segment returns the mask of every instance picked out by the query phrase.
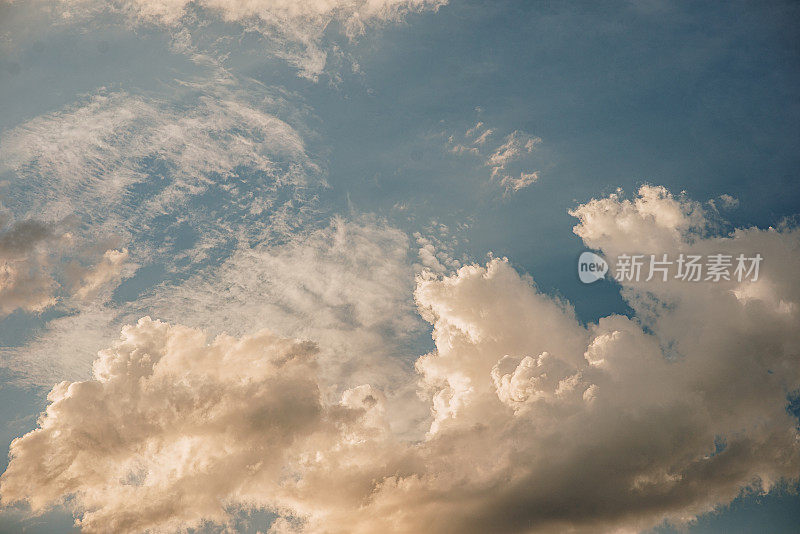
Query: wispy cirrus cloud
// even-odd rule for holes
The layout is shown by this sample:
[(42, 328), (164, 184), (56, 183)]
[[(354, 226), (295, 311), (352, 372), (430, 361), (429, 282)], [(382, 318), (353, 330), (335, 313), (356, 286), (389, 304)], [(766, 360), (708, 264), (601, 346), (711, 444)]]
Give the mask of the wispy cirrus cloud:
[[(258, 104), (243, 95), (230, 79), (208, 84), (179, 83), (175, 91), (184, 98), (169, 102), (157, 97), (102, 90), (63, 110), (37, 117), (3, 133), (1, 140), (3, 175), (9, 178), (1, 188), (19, 217), (33, 212), (47, 221), (73, 214), (90, 223), (84, 230), (93, 235), (119, 235), (124, 242), (136, 241), (136, 254), (160, 254), (167, 249), (174, 255), (174, 247), (157, 236), (146, 237), (140, 230), (155, 227), (154, 221), (167, 216), (173, 221), (168, 226), (180, 225), (183, 219), (203, 227), (201, 239), (211, 243), (264, 234), (266, 227), (282, 228), (282, 197), (297, 198), (305, 188), (324, 185), (323, 171), (307, 152), (302, 136), (292, 125), (263, 109), (280, 110), (285, 104), (279, 95), (263, 88)], [(206, 212), (197, 205), (211, 194), (230, 198), (230, 202)], [(249, 225), (239, 224), (249, 218)]]
[(529, 186), (539, 180), (540, 174), (539, 170), (530, 171), (528, 166), (533, 162), (533, 153), (542, 142), (542, 139), (520, 130), (515, 130), (498, 141), (495, 129), (487, 127), (483, 122), (479, 121), (465, 132), (461, 139), (457, 140), (455, 134), (448, 137), (447, 145), (452, 153), (475, 156), (483, 160), (484, 165), (490, 168), (490, 178), (498, 182), (507, 194), (512, 194)]
[[(204, 0), (198, 1), (180, 0), (165, 2), (154, 0), (126, 0), (110, 3), (93, 0), (61, 0), (55, 4), (63, 10), (62, 19), (72, 24), (78, 20), (109, 15), (119, 17), (134, 25), (158, 25), (181, 36), (182, 42), (203, 41), (204, 28), (210, 20), (220, 20), (238, 25), (241, 32), (257, 32), (264, 40), (263, 51), (283, 59), (296, 68), (300, 76), (315, 80), (324, 72), (329, 55), (338, 53), (337, 49), (323, 44), (325, 33), (331, 26), (340, 25), (346, 37), (352, 39), (364, 33), (369, 26), (377, 26), (402, 20), (409, 13), (433, 11), (446, 4), (448, 0), (259, 0), (251, 1), (229, 0)], [(193, 44), (183, 49), (202, 55), (211, 53), (215, 57), (212, 49), (200, 50)]]
[[(286, 103), (293, 95), (255, 83), (246, 93), (232, 77), (220, 74), (211, 81), (174, 82), (169, 99), (155, 94), (101, 89), (60, 110), (42, 115), (3, 132), (0, 142), (0, 189), (15, 225), (33, 221), (51, 231), (39, 241), (32, 240), (25, 258), (4, 259), (4, 312), (17, 308), (38, 311), (58, 303), (58, 313), (42, 326), (32, 324), (26, 347), (5, 346), (2, 351), (5, 365), (19, 365), (35, 383), (85, 375), (86, 364), (119, 328), (129, 299), (173, 278), (183, 279), (212, 262), (222, 261), (238, 247), (281, 240), (311, 219), (316, 191), (325, 187), (325, 171), (307, 147), (306, 137), (314, 137), (302, 120), (307, 116), (302, 106)], [(73, 336), (74, 329), (85, 331), (83, 336)], [(145, 276), (133, 277), (140, 266)]]

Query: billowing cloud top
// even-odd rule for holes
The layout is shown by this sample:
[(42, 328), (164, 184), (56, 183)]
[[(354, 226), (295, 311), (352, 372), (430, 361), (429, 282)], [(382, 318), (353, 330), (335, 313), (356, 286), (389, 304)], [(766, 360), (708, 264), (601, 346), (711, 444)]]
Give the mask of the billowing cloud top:
[(781, 480), (800, 477), (797, 419), (786, 411), (787, 397), (800, 387), (800, 293), (794, 277), (800, 269), (800, 234), (795, 228), (738, 230), (726, 237), (709, 237), (709, 224), (694, 202), (646, 185), (632, 202), (617, 194), (578, 206), (576, 231), (588, 245), (606, 252), (690, 253), (735, 252), (765, 257), (759, 280), (660, 284), (623, 283), (623, 293), (635, 315), (605, 317), (590, 326), (579, 323), (568, 303), (544, 295), (504, 259), (462, 267), (447, 277), (420, 276), (414, 296), (422, 317), (432, 325), (435, 350), (419, 358), (408, 376), (417, 378), (419, 396), (430, 408), (418, 440), (403, 439), (391, 431), (390, 393), (368, 383), (348, 388), (335, 397), (322, 392), (331, 386), (318, 377), (315, 345), (262, 333), (240, 338), (221, 336), (209, 343), (201, 330), (144, 319), (124, 329), (121, 340), (99, 355), (92, 380), (56, 385), (39, 428), (12, 443), (10, 464), (0, 483), (2, 502), (28, 501), (36, 511), (68, 498), (85, 532), (168, 531), (209, 521), (224, 523), (231, 511), (264, 507), (280, 517), (271, 525), (272, 532), (574, 532), (637, 531), (667, 520), (684, 521), (732, 499), (745, 487), (768, 489)]

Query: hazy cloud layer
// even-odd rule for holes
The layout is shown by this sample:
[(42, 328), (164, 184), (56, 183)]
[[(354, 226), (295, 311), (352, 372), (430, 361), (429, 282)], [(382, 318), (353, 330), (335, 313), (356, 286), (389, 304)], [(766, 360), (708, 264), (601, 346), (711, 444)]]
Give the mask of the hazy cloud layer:
[(209, 265), (183, 281), (159, 283), (131, 302), (102, 306), (88, 294), (96, 281), (113, 275), (115, 263), (124, 252), (110, 253), (87, 274), (78, 291), (87, 299), (79, 314), (50, 320), (46, 330), (22, 348), (0, 352), (6, 366), (24, 370), (23, 381), (44, 385), (63, 379), (74, 380), (84, 378), (97, 351), (107, 346), (122, 325), (146, 314), (216, 333), (244, 335), (267, 327), (280, 335), (312, 340), (320, 344), (325, 383), (337, 396), (343, 388), (366, 382), (405, 391), (404, 400), (396, 399), (403, 413), (410, 418), (424, 417), (424, 407), (410, 408), (415, 403), (414, 380), (408, 374), (425, 331), (413, 304), (414, 275), (422, 267), (414, 264), (408, 236), (376, 217), (358, 217), (351, 219), (335, 218), (322, 228), (300, 232), (275, 245), (269, 242), (235, 248), (220, 265)]
[[(16, 368), (21, 380), (40, 384), (86, 376), (88, 365), (98, 350), (108, 345), (123, 324), (147, 313), (132, 316), (126, 301), (174, 277), (182, 280), (212, 264), (220, 264), (234, 251), (257, 243), (286, 242), (287, 236), (308, 223), (315, 191), (325, 186), (324, 171), (306, 150), (306, 110), (284, 91), (252, 82), (238, 82), (219, 69), (213, 69), (214, 80), (202, 82), (173, 81), (169, 101), (153, 93), (141, 94), (101, 89), (60, 110), (33, 118), (3, 133), (0, 142), (0, 188), (11, 222), (2, 234), (2, 314), (17, 308), (37, 312), (56, 303), (57, 315), (31, 333), (24, 346), (5, 345), (0, 351), (3, 366)], [(117, 298), (111, 291), (144, 266), (145, 277), (123, 286)], [(31, 235), (20, 245), (23, 231)]]
[[(668, 519), (682, 522), (732, 499), (746, 486), (767, 490), (782, 479), (800, 476), (797, 420), (786, 411), (787, 396), (800, 387), (800, 322), (795, 274), (800, 266), (797, 229), (739, 230), (726, 237), (705, 236), (709, 224), (692, 201), (648, 185), (630, 202), (619, 193), (578, 206), (576, 233), (609, 256), (619, 251), (658, 253), (726, 251), (765, 256), (758, 282), (627, 284), (622, 289), (636, 317), (610, 316), (584, 327), (567, 303), (546, 296), (502, 259), (464, 267), (444, 278), (420, 276), (414, 293), (420, 314), (433, 326), (434, 351), (416, 360), (416, 372), (408, 369), (429, 409), (424, 438), (408, 441), (393, 433), (392, 391), (380, 384), (350, 384), (341, 394), (330, 395), (317, 370), (348, 363), (324, 361), (326, 348), (293, 341), (262, 333), (238, 339), (222, 335), (209, 344), (201, 330), (144, 320), (123, 330), (123, 338), (95, 362), (93, 380), (55, 386), (39, 429), (12, 443), (11, 462), (0, 486), (3, 503), (26, 499), (36, 510), (72, 495), (70, 503), (86, 531), (170, 530), (208, 520), (224, 523), (227, 510), (265, 508), (283, 517), (272, 525), (273, 532), (559, 532), (636, 531)], [(326, 291), (337, 272), (311, 264), (309, 293), (285, 293), (286, 302), (342, 302), (339, 290)], [(370, 310), (383, 308), (365, 292), (347, 321), (370, 325)], [(285, 265), (303, 265), (296, 256), (311, 253), (288, 249)], [(365, 251), (380, 233), (360, 237)], [(279, 273), (282, 261), (265, 255)], [(331, 328), (347, 324), (331, 317)], [(343, 235), (338, 222), (329, 231)]]
[[(246, 97), (234, 81), (223, 79), (211, 84), (176, 83), (174, 103), (154, 97), (101, 90), (62, 110), (35, 118), (3, 133), (0, 143), (2, 170), (15, 178), (2, 187), (6, 197), (16, 201), (15, 212), (36, 213), (48, 220), (75, 214), (92, 223), (90, 231), (121, 235), (127, 239), (166, 215), (178, 220), (207, 215), (199, 210), (187, 210), (188, 204), (209, 191), (231, 197), (231, 205), (206, 225), (212, 225), (202, 236), (210, 240), (230, 235), (230, 227), (223, 228), (232, 214), (253, 216), (254, 233), (261, 232), (271, 221), (259, 224), (263, 211), (275, 215), (281, 207), (274, 204), (280, 187), (292, 189), (319, 182), (319, 167), (307, 156), (303, 139), (292, 126), (264, 109), (280, 109), (284, 104), (280, 97), (259, 86)], [(247, 191), (240, 175), (252, 175)]]
[(153, 0), (126, 0), (110, 3), (93, 0), (60, 0), (59, 5), (63, 8), (62, 19), (71, 22), (77, 19), (94, 18), (108, 14), (121, 16), (133, 24), (157, 24), (173, 32), (185, 52), (202, 55), (212, 51), (198, 49), (193, 43), (204, 40), (204, 28), (209, 20), (217, 19), (238, 23), (243, 31), (256, 32), (264, 38), (264, 51), (285, 60), (296, 68), (300, 76), (316, 80), (325, 69), (329, 55), (338, 53), (335, 47), (322, 45), (323, 37), (328, 27), (338, 23), (347, 37), (353, 38), (363, 33), (367, 26), (402, 20), (407, 13), (434, 10), (446, 4), (447, 0), (205, 0), (198, 1), (180, 0), (165, 1)]
[(52, 226), (35, 220), (25, 220), (6, 226), (6, 220), (0, 220), (0, 317), (17, 309), (35, 312), (42, 310), (55, 302), (54, 291), (55, 282), (49, 272), (49, 255), (42, 246), (49, 241), (58, 241), (59, 237)]
[[(383, 388), (409, 388), (413, 402), (413, 383), (408, 376), (415, 353), (407, 345), (423, 334), (422, 323), (415, 311), (412, 295), (415, 271), (408, 236), (377, 218), (364, 217), (351, 220), (335, 217), (327, 227), (299, 234), (283, 244), (272, 246), (263, 245), (239, 250), (220, 266), (198, 274), (182, 284), (157, 292), (139, 302), (143, 309), (162, 318), (198, 327), (240, 335), (267, 327), (284, 336), (312, 340), (319, 344), (324, 382), (339, 394), (342, 387), (353, 387), (367, 382)], [(402, 410), (413, 411), (407, 404)]]
[(78, 238), (73, 234), (76, 224), (72, 217), (54, 222), (45, 222), (31, 218), (10, 222), (10, 217), (0, 213), (0, 318), (17, 310), (38, 314), (60, 301), (82, 300), (116, 286), (122, 277), (131, 273), (132, 266), (126, 265), (127, 251), (111, 249), (99, 253), (84, 240)]

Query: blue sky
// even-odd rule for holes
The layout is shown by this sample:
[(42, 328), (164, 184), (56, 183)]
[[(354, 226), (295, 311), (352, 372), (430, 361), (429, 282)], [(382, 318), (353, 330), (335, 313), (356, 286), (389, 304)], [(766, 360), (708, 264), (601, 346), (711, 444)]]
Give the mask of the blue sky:
[[(580, 284), (574, 261), (585, 248), (604, 249), (572, 229), (580, 220), (568, 211), (600, 198), (635, 198), (642, 184), (662, 186), (687, 210), (696, 202), (705, 212), (698, 240), (729, 236), (736, 228), (779, 228), (787, 237), (785, 270), (794, 265), (800, 189), (795, 185), (800, 159), (800, 44), (796, 29), (800, 7), (790, 2), (691, 3), (662, 1), (583, 3), (513, 1), (385, 2), (389, 11), (371, 12), (356, 0), (328, 13), (309, 0), (297, 15), (268, 0), (243, 16), (239, 2), (184, 3), (176, 16), (145, 14), (163, 4), (142, 0), (118, 3), (116, 11), (91, 2), (0, 2), (0, 204), (4, 235), (11, 235), (22, 221), (40, 221), (44, 237), (11, 259), (35, 274), (7, 290), (0, 317), (0, 445), (35, 429), (53, 383), (88, 380), (97, 351), (112, 346), (122, 327), (144, 316), (240, 337), (266, 327), (282, 337), (310, 339), (320, 345), (321, 366), (333, 377), (320, 390), (352, 388), (361, 381), (386, 390), (388, 412), (415, 394), (389, 387), (408, 378), (419, 355), (444, 351), (413, 295), (421, 276), (458, 277), (457, 268), (505, 257), (516, 272), (530, 275), (542, 295), (570, 302), (580, 328), (617, 313), (660, 335), (618, 283)], [(777, 490), (767, 495), (687, 500), (662, 510), (664, 519), (701, 513), (688, 532), (791, 532), (800, 519), (797, 497)], [(11, 510), (0, 516), (1, 531), (57, 532), (72, 524), (73, 514), (60, 510), (33, 520)], [(387, 423), (410, 434), (414, 424), (428, 424), (425, 406)], [(750, 359), (774, 349), (753, 340)], [(432, 263), (420, 252), (428, 245), (438, 256)], [(92, 504), (73, 502), (77, 517)], [(711, 505), (722, 507), (718, 513), (702, 514)], [(503, 160), (503, 146), (517, 151)]]

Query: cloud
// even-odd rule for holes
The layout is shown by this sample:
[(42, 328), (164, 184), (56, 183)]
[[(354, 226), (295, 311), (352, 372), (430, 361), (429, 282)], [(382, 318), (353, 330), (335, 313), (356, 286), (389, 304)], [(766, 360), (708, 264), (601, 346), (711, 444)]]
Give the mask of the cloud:
[(587, 246), (608, 251), (615, 255), (621, 252), (634, 252), (642, 250), (655, 252), (674, 250), (680, 247), (682, 243), (693, 240), (708, 223), (700, 204), (681, 195), (677, 198), (663, 186), (642, 185), (635, 200), (624, 199), (621, 190), (602, 199), (594, 199), (570, 211), (570, 215), (579, 219), (579, 223), (574, 229), (575, 233), (581, 237)]
[(708, 203), (710, 205), (715, 209), (719, 209), (730, 210), (734, 209), (738, 207), (740, 203), (739, 199), (728, 194), (723, 194), (714, 199), (709, 200)]
[(391, 426), (399, 433), (421, 434), (420, 423), (426, 416), (426, 407), (415, 395), (415, 378), (411, 372), (417, 348), (425, 344), (425, 327), (416, 313), (412, 295), (416, 268), (412, 261), (409, 239), (405, 234), (379, 218), (365, 216), (349, 219), (335, 217), (324, 227), (300, 233), (281, 244), (239, 249), (220, 266), (201, 272), (178, 285), (162, 288), (139, 300), (127, 316), (144, 313), (211, 331), (242, 335), (267, 327), (281, 336), (311, 340), (319, 346), (319, 363), (326, 394), (338, 397), (344, 389), (368, 383), (391, 394), (386, 408), (392, 416)]
[[(33, 313), (39, 313), (55, 305), (60, 300), (68, 300), (74, 297), (84, 300), (94, 298), (99, 291), (119, 282), (122, 276), (121, 270), (113, 275), (109, 271), (110, 266), (105, 264), (113, 258), (121, 269), (124, 259), (116, 256), (117, 251), (108, 250), (100, 262), (92, 266), (98, 259), (89, 246), (72, 234), (77, 221), (69, 217), (56, 222), (45, 222), (31, 218), (12, 222), (9, 215), (1, 214), (0, 219), (0, 318), (17, 310)], [(74, 289), (70, 283), (69, 277), (85, 278), (91, 287)], [(71, 260), (76, 258), (82, 260), (83, 264)]]
[[(79, 314), (55, 318), (25, 346), (0, 350), (4, 367), (21, 370), (18, 381), (48, 386), (55, 381), (84, 379), (97, 352), (106, 347), (122, 326), (146, 314), (208, 331), (214, 335), (224, 332), (238, 337), (267, 327), (281, 336), (312, 340), (319, 345), (326, 393), (336, 396), (344, 389), (366, 383), (388, 388), (393, 394), (387, 409), (401, 413), (392, 423), (397, 432), (425, 433), (418, 426), (427, 409), (416, 397), (414, 376), (408, 375), (420, 347), (428, 344), (423, 323), (416, 313), (412, 295), (416, 270), (408, 237), (379, 218), (365, 216), (348, 219), (336, 217), (320, 228), (303, 230), (281, 242), (238, 247), (219, 265), (210, 265), (181, 280), (159, 282), (130, 302), (101, 304), (96, 297), (82, 304)], [(122, 250), (109, 254), (96, 271), (89, 271), (82, 281), (88, 292), (89, 280), (114, 273)]]
[[(175, 91), (189, 101), (168, 103), (157, 98), (101, 90), (60, 111), (40, 116), (5, 132), (0, 140), (3, 154), (3, 170), (13, 173), (39, 186), (33, 191), (47, 191), (49, 195), (36, 194), (25, 204), (34, 209), (49, 212), (66, 209), (77, 212), (76, 202), (111, 205), (123, 202), (133, 186), (150, 181), (154, 171), (169, 181), (158, 188), (157, 195), (142, 202), (144, 209), (163, 211), (183, 198), (206, 191), (214, 177), (224, 180), (243, 167), (263, 173), (278, 182), (302, 184), (309, 178), (305, 172), (316, 169), (304, 152), (304, 144), (299, 134), (285, 122), (242, 101), (223, 84), (212, 87), (184, 84)], [(48, 202), (52, 192), (58, 192), (61, 203)], [(79, 190), (83, 193), (80, 199), (75, 198)]]
[[(410, 440), (393, 432), (392, 389), (364, 381), (328, 395), (326, 350), (266, 333), (236, 339), (224, 335), (209, 344), (203, 331), (145, 320), (123, 330), (123, 338), (94, 363), (94, 380), (55, 386), (40, 428), (13, 443), (9, 467), (0, 484), (3, 502), (26, 500), (36, 509), (68, 498), (86, 531), (173, 530), (205, 519), (224, 523), (230, 510), (264, 508), (282, 517), (272, 525), (272, 532), (583, 532), (644, 530), (666, 519), (681, 523), (734, 499), (745, 487), (766, 491), (782, 480), (800, 477), (800, 453), (797, 419), (787, 412), (787, 395), (800, 389), (800, 294), (795, 277), (800, 268), (800, 231), (792, 228), (738, 230), (727, 236), (713, 236), (693, 201), (647, 185), (632, 201), (618, 193), (577, 206), (576, 234), (605, 254), (631, 249), (654, 253), (734, 251), (766, 257), (758, 282), (623, 284), (622, 291), (635, 315), (602, 317), (596, 324), (582, 325), (567, 302), (540, 293), (529, 276), (521, 275), (504, 259), (464, 266), (446, 277), (419, 276), (414, 294), (420, 315), (431, 324), (435, 348), (406, 371), (429, 408), (425, 435)], [(311, 289), (286, 289), (285, 302), (313, 312), (315, 301), (341, 302), (339, 289), (350, 282), (335, 272), (311, 268), (299, 274)], [(365, 291), (348, 321), (332, 318), (328, 324), (370, 323), (370, 310), (392, 308)], [(298, 259), (317, 255), (288, 248), (285, 265), (307, 265)], [(281, 272), (282, 260), (262, 255)], [(353, 351), (353, 362), (366, 361)]]
[(494, 133), (494, 130), (490, 128), (484, 128), (484, 123), (480, 121), (474, 126), (466, 131), (466, 137), (470, 138), (474, 138), (473, 144), (478, 145), (486, 144), (485, 143), (490, 136)]
[(491, 169), (490, 178), (499, 182), (506, 194), (512, 194), (525, 188), (538, 181), (540, 177), (540, 171), (531, 171), (524, 168), (531, 163), (530, 158), (537, 147), (543, 140), (520, 130), (516, 130), (506, 136), (501, 143), (495, 144), (494, 148), (490, 148), (488, 141), (495, 132), (495, 129), (486, 127), (484, 123), (480, 121), (466, 131), (461, 142), (457, 142), (454, 135), (449, 136), (447, 143), (451, 152), (459, 155), (468, 154), (479, 157), (484, 160), (484, 164)]
[[(139, 532), (150, 528), (165, 529), (200, 525), (203, 520), (225, 521), (227, 505), (257, 503), (273, 495), (288, 494), (297, 483), (296, 474), (285, 469), (286, 465), (303, 466), (317, 452), (340, 440), (343, 447), (353, 426), (366, 432), (372, 412), (380, 409), (379, 397), (366, 388), (347, 392), (339, 405), (324, 406), (316, 379), (315, 348), (313, 344), (279, 338), (265, 331), (242, 339), (221, 336), (208, 343), (203, 332), (145, 319), (123, 330), (121, 339), (95, 361), (92, 381), (58, 384), (48, 395), (50, 403), (41, 428), (12, 443), (12, 461), (2, 480), (2, 499), (7, 503), (36, 492), (29, 502), (36, 512), (64, 494), (74, 492), (84, 512), (78, 524), (87, 532)], [(38, 465), (31, 472), (31, 461)]]
[[(125, 264), (129, 257), (128, 249), (124, 249), (117, 250), (107, 250), (99, 263), (87, 271), (83, 276), (79, 287), (75, 292), (75, 297), (81, 300), (87, 300), (93, 298), (104, 288), (109, 286), (116, 287), (124, 276)], [(132, 274), (128, 269), (128, 277)]]
[(489, 156), (487, 160), (487, 164), (491, 169), (492, 177), (496, 177), (506, 170), (510, 163), (520, 159), (526, 154), (530, 154), (534, 149), (536, 145), (542, 142), (541, 138), (532, 136), (519, 130), (515, 130), (504, 139), (504, 143), (495, 149)]
[[(202, 0), (199, 5), (219, 14), (224, 20), (235, 21), (256, 17), (266, 20), (298, 20), (323, 25), (336, 18), (344, 21), (349, 25), (359, 25), (359, 21), (380, 20), (394, 20), (408, 12), (426, 9), (434, 9), (446, 3), (446, 0), (301, 0), (289, 2), (282, 0), (260, 0), (252, 1), (230, 0)], [(191, 2), (187, 0), (175, 0), (168, 2), (153, 0), (129, 0), (124, 7), (144, 19), (153, 19), (168, 23), (174, 22), (184, 15)], [(64, 0), (64, 3), (78, 7), (92, 0)]]
[[(1, 186), (5, 197), (14, 200), (14, 213), (19, 219), (35, 215), (47, 221), (74, 215), (87, 223), (81, 232), (86, 238), (100, 239), (115, 236), (129, 247), (132, 260), (143, 265), (158, 260), (172, 263), (184, 253), (193, 261), (202, 261), (212, 251), (242, 240), (254, 242), (301, 225), (306, 191), (324, 186), (323, 169), (308, 155), (299, 120), (294, 127), (280, 117), (289, 106), (279, 93), (257, 84), (245, 94), (237, 82), (227, 78), (210, 83), (176, 82), (171, 103), (153, 96), (101, 90), (59, 111), (40, 116), (2, 133), (0, 171), (13, 178)], [(193, 241), (176, 242), (174, 238), (190, 224), (198, 236)]]
[(418, 254), (421, 272), (426, 270), (439, 275), (453, 272), (461, 266), (461, 262), (453, 257), (453, 247), (458, 244), (458, 239), (450, 235), (450, 230), (445, 224), (438, 224), (434, 221), (425, 228), (426, 236), (419, 232), (414, 232), (414, 238), (419, 247)]
[(110, 90), (103, 87), (77, 98), (74, 103), (27, 120), (1, 133), (0, 140), (0, 192), (13, 221), (36, 220), (60, 236), (38, 244), (25, 258), (2, 263), (0, 318), (18, 308), (37, 313), (55, 305), (51, 313), (24, 321), (0, 349), (0, 367), (12, 368), (21, 381), (38, 385), (84, 378), (97, 351), (108, 346), (122, 325), (148, 313), (129, 303), (163, 284), (166, 288), (225, 260), (238, 248), (289, 241), (291, 234), (319, 216), (315, 195), (325, 187), (325, 171), (307, 146), (317, 140), (307, 124), (314, 118), (295, 94), (250, 80), (237, 80), (215, 67), (208, 78), (169, 81), (164, 91)]
[[(212, 264), (219, 264), (241, 246), (286, 241), (315, 214), (314, 197), (325, 186), (324, 171), (306, 149), (308, 111), (288, 93), (253, 82), (239, 82), (217, 71), (212, 81), (175, 81), (169, 89), (169, 101), (154, 93), (140, 94), (100, 89), (55, 112), (44, 114), (3, 132), (0, 141), (0, 189), (14, 221), (34, 220), (54, 229), (61, 238), (39, 244), (28, 256), (28, 267), (22, 268), (19, 259), (5, 263), (3, 314), (20, 305), (34, 312), (59, 302), (59, 314), (25, 333), (26, 346), (0, 348), (2, 364), (25, 370), (25, 380), (37, 383), (82, 378), (98, 349), (104, 348), (123, 324), (147, 313), (131, 315), (125, 299), (175, 278), (183, 280)], [(118, 295), (110, 290), (141, 266), (144, 274)]]
[(527, 187), (532, 184), (538, 181), (540, 174), (538, 170), (531, 173), (520, 172), (520, 176), (516, 177), (507, 175), (502, 177), (500, 181), (501, 185), (505, 187), (506, 191), (513, 191), (515, 192)]
[(19, 309), (32, 312), (39, 312), (55, 303), (54, 291), (56, 284), (49, 272), (50, 258), (43, 246), (50, 241), (58, 241), (61, 237), (56, 232), (53, 226), (31, 219), (13, 223), (5, 228), (7, 221), (0, 218), (0, 317)]
[[(337, 52), (335, 47), (325, 47), (322, 43), (326, 29), (336, 23), (340, 24), (346, 36), (352, 39), (365, 32), (367, 26), (399, 21), (407, 14), (437, 9), (446, 4), (447, 0), (259, 0), (252, 1), (238, 0), (173, 0), (166, 2), (158, 0), (126, 0), (112, 4), (90, 0), (61, 0), (64, 11), (63, 18), (71, 22), (80, 18), (92, 18), (108, 12), (120, 15), (134, 24), (158, 24), (182, 36), (182, 41), (202, 40), (209, 19), (217, 18), (238, 24), (246, 31), (258, 32), (266, 41), (263, 51), (284, 59), (298, 69), (298, 75), (315, 80), (325, 69), (329, 54)], [(196, 54), (194, 45), (183, 48)]]

